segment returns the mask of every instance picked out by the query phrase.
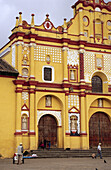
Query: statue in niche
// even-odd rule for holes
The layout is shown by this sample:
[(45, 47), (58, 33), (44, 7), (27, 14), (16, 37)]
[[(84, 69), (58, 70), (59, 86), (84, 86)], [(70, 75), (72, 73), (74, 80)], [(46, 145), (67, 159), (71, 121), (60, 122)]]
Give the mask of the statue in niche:
[(27, 130), (27, 120), (26, 116), (23, 116), (22, 119), (22, 130)]
[(71, 80), (75, 80), (74, 70), (70, 70), (70, 78)]
[(46, 106), (51, 106), (51, 96), (46, 96)]
[(98, 107), (103, 107), (103, 100), (102, 99), (98, 99)]
[(72, 116), (70, 119), (71, 121), (71, 131), (73, 132), (77, 131), (77, 117), (76, 116)]

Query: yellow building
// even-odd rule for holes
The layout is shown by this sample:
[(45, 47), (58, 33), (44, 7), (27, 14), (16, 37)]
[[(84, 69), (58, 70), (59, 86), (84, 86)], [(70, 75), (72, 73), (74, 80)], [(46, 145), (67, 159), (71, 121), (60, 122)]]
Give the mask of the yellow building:
[(111, 147), (111, 58), (111, 2), (106, 3), (102, 0), (78, 0), (72, 7), (75, 16), (68, 21), (64, 18), (64, 24), (55, 28), (48, 14), (47, 14), (44, 22), (39, 26), (35, 25), (34, 18), (34, 14), (32, 14), (31, 24), (28, 24), (26, 20), (22, 20), (22, 13), (20, 12), (18, 17), (16, 17), (16, 24), (9, 38), (10, 40), (4, 47), (0, 49), (0, 57), (7, 62), (20, 73), (17, 78), (0, 77), (1, 81), (1, 86), (0, 105), (1, 109), (0, 116), (0, 134), (2, 137), (0, 141), (0, 153), (5, 157), (11, 157), (16, 150), (17, 147), (21, 141), (25, 150), (36, 150), (40, 144), (46, 142), (46, 147), (51, 141), (51, 147), (78, 149), (88, 149), (97, 146), (98, 142), (102, 142), (102, 147)]

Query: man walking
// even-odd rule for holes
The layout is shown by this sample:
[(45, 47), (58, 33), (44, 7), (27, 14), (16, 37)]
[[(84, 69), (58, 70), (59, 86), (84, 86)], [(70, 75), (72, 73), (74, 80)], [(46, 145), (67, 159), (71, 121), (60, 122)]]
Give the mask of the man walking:
[(100, 159), (102, 159), (102, 155), (101, 148), (101, 143), (99, 143), (97, 150), (97, 156), (96, 154), (95, 158), (99, 156), (100, 156)]
[(23, 151), (23, 147), (21, 142), (20, 145), (18, 147), (18, 164), (21, 164), (22, 163)]

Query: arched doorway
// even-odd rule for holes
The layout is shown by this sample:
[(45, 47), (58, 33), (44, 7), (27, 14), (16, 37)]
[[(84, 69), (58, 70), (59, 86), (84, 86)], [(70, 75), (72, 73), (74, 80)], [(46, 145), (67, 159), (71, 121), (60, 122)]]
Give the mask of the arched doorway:
[(90, 147), (94, 147), (96, 146), (97, 148), (98, 143), (101, 142), (103, 147), (110, 147), (111, 145), (111, 123), (109, 117), (107, 116), (108, 115), (102, 112), (98, 112), (93, 115), (92, 116), (90, 119), (89, 124), (89, 143)]
[(53, 117), (55, 116), (50, 115), (46, 114), (48, 115), (45, 115), (42, 117), (41, 118), (38, 125), (39, 137), (39, 144), (38, 142), (39, 146), (42, 141), (43, 144), (46, 139), (46, 144), (47, 146), (50, 140), (51, 146), (52, 148), (56, 146), (57, 144), (57, 123), (55, 118)]

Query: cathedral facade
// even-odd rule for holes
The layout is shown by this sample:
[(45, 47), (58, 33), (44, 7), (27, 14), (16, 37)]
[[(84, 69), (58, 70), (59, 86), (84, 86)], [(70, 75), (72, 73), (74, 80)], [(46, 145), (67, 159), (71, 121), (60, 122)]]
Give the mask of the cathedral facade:
[[(10, 78), (5, 75), (0, 75), (1, 82), (4, 81), (5, 86), (1, 88), (1, 94), (6, 95), (6, 104), (2, 102), (0, 104), (1, 110), (4, 110), (0, 114), (1, 119), (0, 130), (2, 138), (0, 142), (0, 153), (5, 157), (11, 157), (16, 150), (17, 146), (22, 142), (25, 150), (36, 150), (45, 140), (47, 148), (50, 141), (52, 148), (88, 149), (91, 147), (96, 147), (100, 141), (103, 147), (111, 147), (111, 58), (111, 3), (106, 3), (102, 0), (78, 0), (72, 7), (75, 15), (68, 22), (65, 18), (63, 25), (55, 28), (53, 23), (50, 20), (50, 16), (47, 14), (44, 22), (39, 27), (35, 23), (35, 18), (33, 13), (31, 16), (31, 25), (22, 19), (22, 13), (20, 12), (18, 17), (16, 17), (16, 24), (9, 38), (10, 40), (4, 47), (0, 49), (0, 57), (5, 61), (9, 63), (13, 68), (19, 72), (18, 76), (12, 77), (10, 74)], [(8, 94), (4, 88), (8, 89), (12, 89)], [(2, 96), (0, 100), (5, 100)]]

